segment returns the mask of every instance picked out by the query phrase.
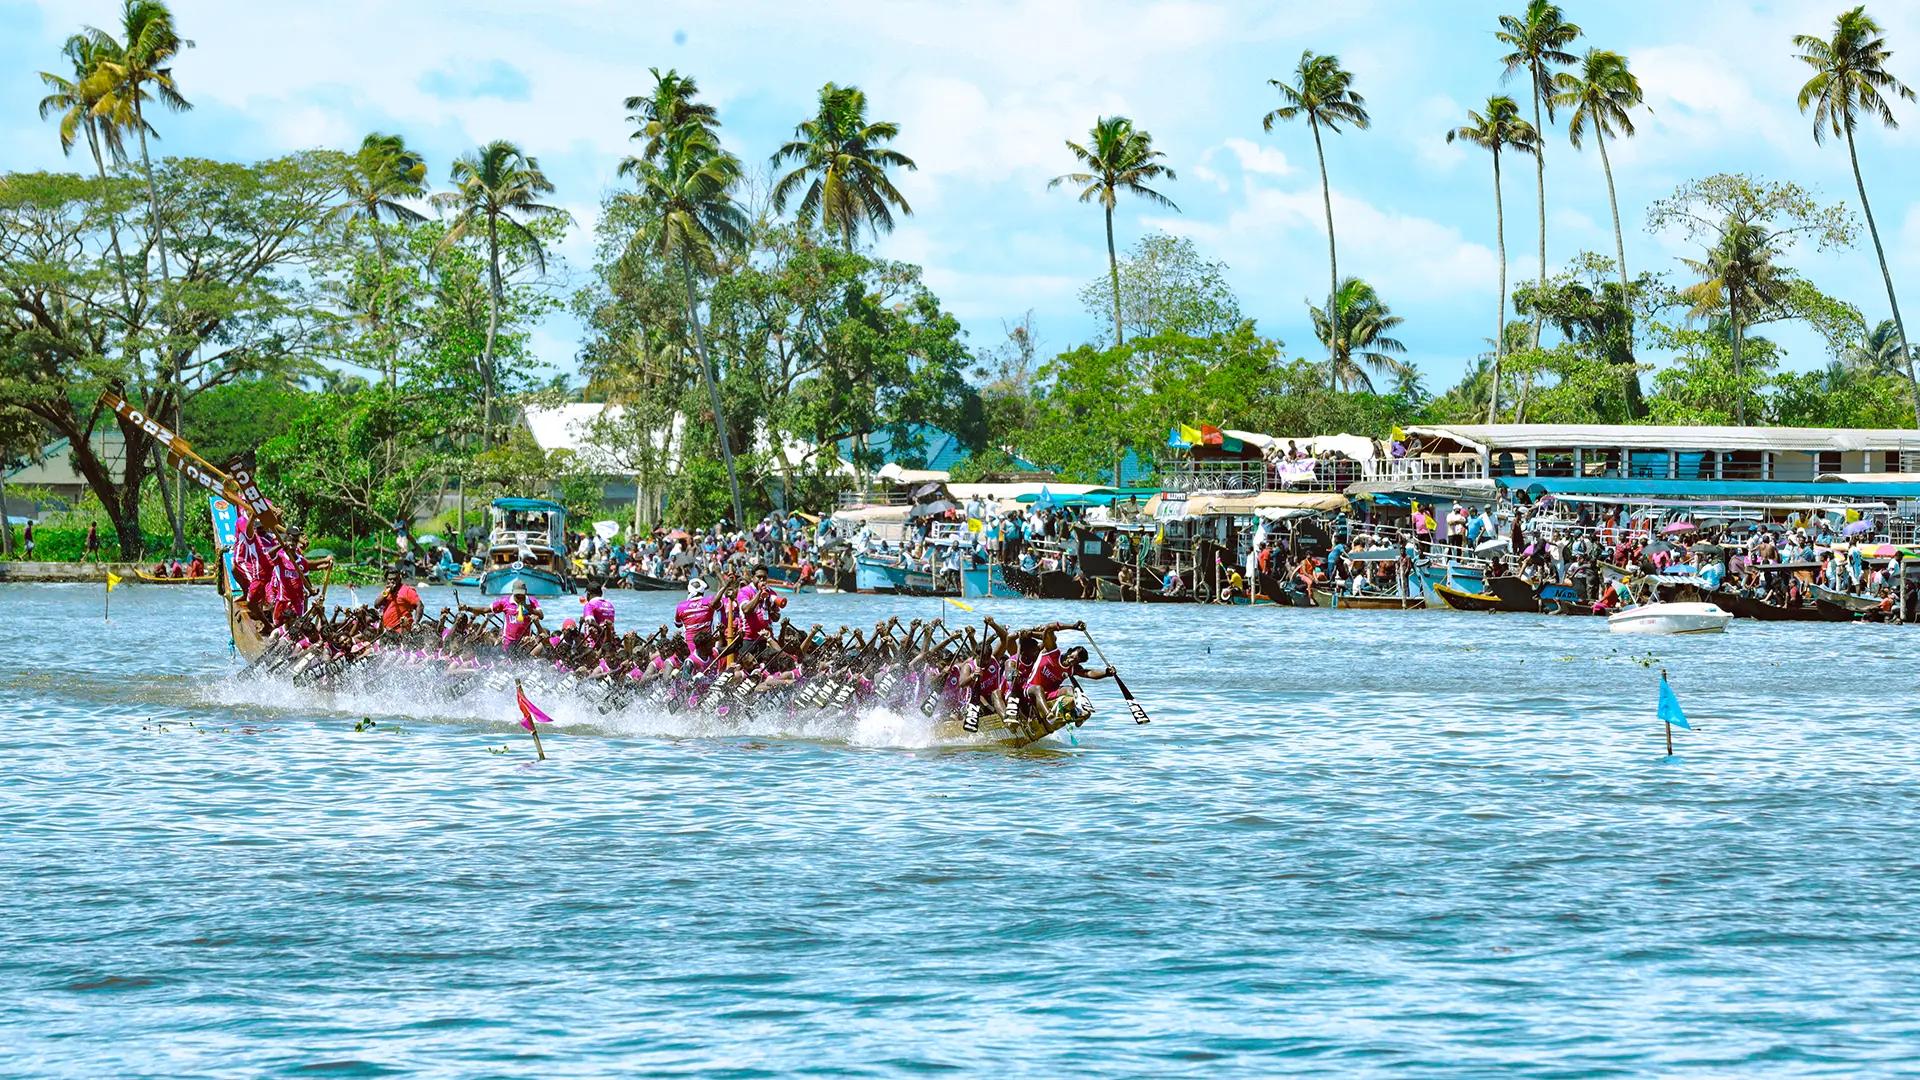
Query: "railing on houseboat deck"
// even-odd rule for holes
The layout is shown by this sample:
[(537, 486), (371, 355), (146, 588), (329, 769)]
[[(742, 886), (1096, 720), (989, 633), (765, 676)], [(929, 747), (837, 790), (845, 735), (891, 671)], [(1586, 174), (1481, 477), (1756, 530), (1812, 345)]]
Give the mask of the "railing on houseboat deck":
[(908, 506), (913, 502), (910, 493), (903, 491), (879, 489), (861, 490), (839, 492), (836, 498), (836, 509), (852, 509), (867, 506)]

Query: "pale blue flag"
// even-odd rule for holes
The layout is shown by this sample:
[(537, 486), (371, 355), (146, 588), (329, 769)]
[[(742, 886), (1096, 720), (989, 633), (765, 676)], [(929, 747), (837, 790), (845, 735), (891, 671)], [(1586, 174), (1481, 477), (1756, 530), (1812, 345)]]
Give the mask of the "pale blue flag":
[(1657, 717), (1665, 722), (1686, 730), (1691, 730), (1690, 724), (1663, 672), (1660, 683), (1657, 710)]

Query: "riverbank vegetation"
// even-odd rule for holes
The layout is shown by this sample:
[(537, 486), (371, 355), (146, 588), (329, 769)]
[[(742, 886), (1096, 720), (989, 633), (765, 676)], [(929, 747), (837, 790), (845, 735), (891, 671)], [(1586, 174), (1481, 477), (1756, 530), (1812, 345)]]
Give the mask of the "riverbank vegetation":
[[(1634, 209), (1618, 207), (1608, 146), (1634, 137), (1645, 99), (1628, 57), (1589, 42), (1558, 6), (1539, 0), (1500, 20), (1487, 74), (1514, 84), (1434, 136), (1488, 150), (1490, 240), (1501, 253), (1494, 334), (1456, 386), (1432, 388), (1404, 358), (1421, 335), (1364, 276), (1370, 252), (1338, 252), (1330, 186), (1341, 139), (1368, 137), (1366, 89), (1336, 56), (1306, 50), (1292, 70), (1249, 92), (1249, 116), (1273, 139), (1310, 138), (1321, 177), (1329, 293), (1308, 303), (1314, 339), (1288, 343), (1260, 331), (1219, 263), (1185, 237), (1120, 234), (1113, 212), (1126, 199), (1176, 209), (1178, 175), (1139, 117), (1095, 116), (1086, 135), (1063, 132), (1057, 185), (1100, 209), (1107, 256), (1080, 296), (1099, 331), (1054, 351), (1038, 347), (1051, 312), (1007, 312), (1005, 340), (970, 340), (918, 266), (879, 257), (873, 241), (914, 211), (893, 181), (916, 163), (892, 147), (901, 131), (858, 87), (827, 83), (788, 141), (761, 157), (734, 143), (690, 72), (652, 70), (622, 103), (633, 133), (593, 227), (593, 264), (562, 275), (554, 251), (577, 228), (534, 155), (505, 137), (436, 164), (393, 132), (253, 163), (153, 156), (149, 145), (174, 111), (191, 107), (187, 41), (160, 0), (128, 0), (118, 26), (79, 31), (49, 63), (40, 111), (76, 169), (0, 175), (0, 465), (66, 453), (129, 558), (151, 548), (155, 531), (184, 546), (200, 518), (163, 464), (164, 447), (94, 405), (100, 390), (116, 386), (218, 463), (246, 458), (309, 531), (350, 538), (383, 530), (396, 518), (456, 503), (444, 525), (460, 528), (469, 506), (497, 492), (555, 488), (584, 511), (598, 510), (597, 470), (665, 492), (675, 521), (752, 518), (771, 505), (817, 507), (848, 481), (829, 466), (841, 454), (868, 468), (937, 427), (975, 455), (959, 471), (976, 477), (1026, 461), (1079, 481), (1119, 480), (1124, 461), (1150, 462), (1171, 424), (1208, 420), (1281, 433), (1367, 432), (1422, 420), (1906, 426), (1920, 418), (1920, 387), (1855, 147), (1915, 96), (1889, 69), (1889, 44), (1863, 7), (1789, 43), (1810, 77), (1794, 94), (1817, 139), (1848, 149), (1859, 206), (1827, 202), (1793, 182), (1730, 173), (1691, 179), (1643, 211), (1645, 229), (1687, 235), (1697, 253), (1669, 266), (1628, 265)], [(1553, 252), (1548, 244), (1549, 159), (1554, 170), (1599, 167), (1607, 180), (1612, 252)], [(617, 402), (624, 410), (595, 425), (593, 463), (534, 447), (515, 407), (572, 400)], [(1851, 251), (1885, 281), (1887, 311), (1863, 311), (1833, 298), (1795, 265), (1805, 250)], [(1513, 165), (1530, 162), (1539, 275), (1508, 290), (1504, 252)], [(541, 366), (532, 343), (542, 319), (564, 309), (583, 327), (570, 372)], [(1791, 365), (1766, 330), (1787, 320), (1813, 327), (1827, 355)]]

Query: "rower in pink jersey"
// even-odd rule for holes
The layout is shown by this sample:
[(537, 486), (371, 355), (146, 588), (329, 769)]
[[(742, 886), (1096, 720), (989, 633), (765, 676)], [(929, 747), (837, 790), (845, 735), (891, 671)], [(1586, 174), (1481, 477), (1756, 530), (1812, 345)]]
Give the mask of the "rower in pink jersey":
[(688, 581), (688, 598), (676, 606), (674, 620), (682, 627), (684, 639), (690, 655), (698, 663), (705, 665), (712, 659), (701, 653), (696, 639), (700, 633), (711, 628), (716, 612), (716, 598), (707, 595), (707, 587), (704, 579), (694, 578)]

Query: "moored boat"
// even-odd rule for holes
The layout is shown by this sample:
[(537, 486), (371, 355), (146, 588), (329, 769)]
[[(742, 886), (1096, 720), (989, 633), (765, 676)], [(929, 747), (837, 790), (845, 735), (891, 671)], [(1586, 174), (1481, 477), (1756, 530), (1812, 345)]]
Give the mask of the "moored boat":
[(1734, 615), (1715, 604), (1703, 602), (1656, 602), (1622, 610), (1608, 617), (1608, 631), (1618, 633), (1667, 635), (1723, 632)]
[(1482, 593), (1472, 593), (1442, 584), (1436, 584), (1431, 587), (1446, 606), (1454, 610), (1479, 612), (1500, 610), (1502, 602), (1498, 596)]
[(517, 583), (523, 584), (529, 596), (552, 597), (575, 592), (570, 563), (565, 554), (565, 509), (557, 503), (541, 499), (499, 498), (490, 504), (493, 522), (485, 567), (478, 582), (484, 596), (510, 595)]
[(1362, 610), (1423, 610), (1426, 606), (1425, 596), (1406, 597), (1394, 595), (1337, 593), (1330, 590), (1316, 588), (1313, 593), (1315, 604), (1320, 607)]

